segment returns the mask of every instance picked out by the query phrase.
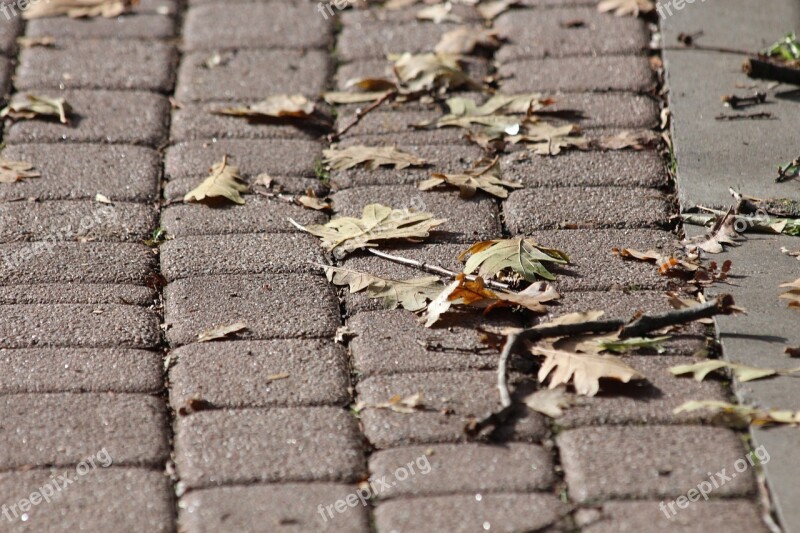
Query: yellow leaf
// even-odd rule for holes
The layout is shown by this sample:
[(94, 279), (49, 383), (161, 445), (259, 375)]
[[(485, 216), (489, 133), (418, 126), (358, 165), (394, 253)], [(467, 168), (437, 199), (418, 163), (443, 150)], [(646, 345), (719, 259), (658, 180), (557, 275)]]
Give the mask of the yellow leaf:
[(670, 373), (677, 376), (691, 373), (696, 381), (703, 381), (708, 374), (716, 370), (723, 369), (729, 369), (736, 378), (741, 382), (745, 382), (777, 375), (780, 373), (777, 370), (760, 368), (737, 364), (719, 360), (709, 360), (698, 363), (674, 366), (669, 369)]

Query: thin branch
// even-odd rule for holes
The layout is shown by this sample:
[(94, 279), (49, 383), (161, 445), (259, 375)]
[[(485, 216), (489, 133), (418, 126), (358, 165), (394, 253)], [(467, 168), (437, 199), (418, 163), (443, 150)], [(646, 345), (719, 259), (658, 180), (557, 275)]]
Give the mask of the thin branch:
[(384, 103), (393, 98), (398, 94), (395, 90), (387, 92), (381, 97), (364, 109), (358, 109), (354, 118), (351, 122), (342, 129), (334, 133), (328, 134), (328, 142), (336, 142), (347, 132), (361, 121), (364, 116), (376, 109)]
[[(454, 272), (438, 266), (411, 259), (393, 255), (379, 251), (373, 248), (367, 248), (369, 252), (379, 257), (401, 264), (453, 279), (457, 277), (459, 273)], [(496, 289), (507, 290), (511, 289), (508, 284), (491, 280), (485, 280), (484, 283), (488, 286)], [(469, 280), (474, 280), (478, 276), (468, 275), (465, 277)]]
[(672, 46), (670, 45), (650, 48), (651, 51), (701, 51), (722, 53), (740, 55), (752, 55), (753, 51), (723, 47), (709, 46), (697, 44), (693, 44), (688, 46)]

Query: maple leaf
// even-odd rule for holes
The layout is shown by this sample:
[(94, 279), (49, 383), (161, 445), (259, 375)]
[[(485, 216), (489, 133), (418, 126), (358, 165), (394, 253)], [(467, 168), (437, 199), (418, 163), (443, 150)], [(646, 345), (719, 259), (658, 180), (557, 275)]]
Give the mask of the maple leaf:
[(578, 395), (595, 396), (599, 390), (599, 380), (603, 378), (618, 380), (626, 384), (632, 379), (643, 379), (642, 375), (615, 356), (571, 352), (532, 345), (530, 349), (533, 354), (544, 357), (538, 376), (539, 381), (543, 382), (550, 376), (549, 388), (554, 388), (562, 384), (572, 383)]
[(420, 124), (416, 127), (427, 127), (433, 124), (438, 128), (447, 127), (454, 127), (469, 128), (474, 124), (488, 126), (500, 131), (519, 126), (526, 119), (522, 117), (512, 116), (513, 114), (528, 113), (534, 113), (553, 103), (553, 99), (545, 98), (540, 93), (524, 93), (526, 94), (503, 95), (495, 95), (479, 106), (473, 99), (461, 97), (450, 98), (445, 102), (450, 113), (430, 123)]
[(432, 214), (415, 212), (405, 209), (395, 209), (379, 204), (370, 204), (364, 207), (362, 218), (346, 217), (335, 218), (324, 225), (313, 225), (305, 227), (290, 219), (291, 223), (298, 228), (322, 239), (322, 246), (327, 250), (342, 256), (354, 250), (376, 246), (377, 242), (397, 239), (415, 241), (429, 236), (430, 230), (444, 223), (444, 219), (434, 219)]
[(247, 329), (247, 325), (241, 322), (237, 322), (233, 324), (212, 329), (199, 334), (197, 342), (206, 342), (214, 340), (224, 339), (229, 337), (233, 334)]
[(718, 217), (715, 223), (709, 232), (704, 235), (689, 239), (684, 240), (683, 243), (688, 251), (694, 251), (701, 249), (708, 253), (716, 254), (724, 251), (724, 245), (739, 246), (742, 237), (738, 233), (735, 228), (736, 218), (733, 212), (733, 208), (730, 208), (728, 212), (722, 217)]
[(646, 14), (655, 11), (655, 3), (651, 0), (602, 0), (598, 5), (598, 11), (603, 12), (609, 12), (613, 11), (617, 17), (629, 15), (637, 16), (641, 13)]
[(789, 300), (788, 307), (793, 308), (800, 308), (800, 278), (792, 282), (781, 284), (780, 287), (790, 289), (790, 290), (780, 295), (780, 298), (787, 299)]
[(723, 369), (728, 369), (740, 382), (746, 382), (754, 380), (777, 375), (791, 373), (791, 371), (779, 371), (772, 369), (758, 368), (729, 362), (720, 360), (707, 360), (698, 363), (674, 366), (669, 369), (670, 373), (677, 376), (691, 373), (696, 381), (703, 381), (708, 374), (716, 370)]
[(527, 281), (533, 282), (538, 277), (553, 281), (556, 277), (546, 269), (542, 262), (550, 262), (558, 264), (569, 264), (569, 258), (567, 254), (555, 249), (544, 248), (532, 239), (526, 238), (513, 238), (478, 242), (462, 253), (458, 258), (462, 261), (467, 254), (471, 254), (464, 267), (464, 273), (471, 274), (477, 272), (479, 276), (488, 279), (509, 270)]
[(508, 141), (514, 144), (522, 142), (527, 144), (529, 150), (538, 155), (558, 155), (563, 149), (570, 149), (587, 150), (590, 146), (590, 140), (580, 135), (580, 128), (575, 125), (554, 126), (546, 122), (526, 122), (522, 133), (508, 137)]
[(53, 98), (29, 94), (25, 96), (15, 95), (14, 99), (4, 108), (0, 112), (0, 118), (10, 118), (13, 120), (43, 118), (57, 118), (63, 124), (69, 124), (69, 116), (72, 111), (71, 106), (66, 102), (64, 98)]
[(474, 169), (463, 174), (451, 174), (433, 173), (431, 178), (422, 182), (417, 186), (421, 190), (428, 190), (443, 185), (448, 184), (459, 188), (461, 198), (467, 199), (473, 197), (479, 188), (487, 193), (500, 198), (507, 198), (508, 194), (506, 188), (516, 189), (524, 187), (520, 183), (507, 181), (500, 178), (500, 171), (499, 158), (495, 158), (488, 166)]
[(662, 138), (655, 132), (646, 130), (635, 132), (625, 130), (614, 136), (603, 136), (593, 142), (594, 145), (602, 149), (613, 150), (620, 150), (628, 148), (635, 150), (641, 150), (647, 147), (654, 146)]
[(348, 285), (351, 293), (366, 291), (366, 295), (370, 298), (383, 300), (384, 306), (388, 309), (393, 309), (400, 306), (409, 311), (415, 312), (424, 309), (428, 302), (440, 294), (444, 287), (438, 277), (433, 276), (403, 280), (393, 280), (339, 267), (319, 265), (324, 270), (329, 281), (337, 285)]
[(132, 7), (138, 4), (140, 0), (45, 0), (47, 1), (31, 2), (29, 8), (23, 11), (23, 18), (30, 19), (67, 15), (72, 18), (81, 18), (98, 17), (113, 18), (130, 11)]
[(211, 204), (216, 204), (220, 199), (225, 199), (237, 204), (244, 204), (245, 200), (241, 197), (240, 193), (248, 191), (249, 187), (240, 177), (238, 167), (228, 165), (226, 155), (222, 160), (211, 168), (210, 175), (203, 180), (200, 185), (185, 195), (183, 199), (184, 202), (195, 202)]
[(34, 166), (30, 163), (25, 161), (13, 161), (0, 157), (0, 183), (13, 183), (28, 178), (36, 178), (41, 176), (40, 173), (33, 171)]
[(460, 55), (468, 55), (473, 53), (476, 49), (495, 50), (501, 46), (501, 41), (497, 32), (493, 30), (482, 28), (461, 27), (445, 33), (437, 44), (434, 49), (437, 54)]
[(394, 147), (386, 146), (378, 146), (372, 147), (359, 145), (340, 149), (329, 149), (323, 150), (324, 162), (335, 170), (345, 170), (363, 164), (369, 169), (373, 170), (381, 166), (393, 166), (397, 170), (401, 170), (411, 166), (422, 166), (427, 165), (426, 161), (412, 154), (401, 151)]
[(458, 57), (453, 55), (432, 53), (416, 54), (405, 53), (399, 56), (391, 56), (394, 61), (393, 70), (397, 79), (405, 93), (422, 93), (436, 90), (443, 91), (460, 88), (481, 90), (482, 86), (467, 76), (463, 71), (459, 63)]

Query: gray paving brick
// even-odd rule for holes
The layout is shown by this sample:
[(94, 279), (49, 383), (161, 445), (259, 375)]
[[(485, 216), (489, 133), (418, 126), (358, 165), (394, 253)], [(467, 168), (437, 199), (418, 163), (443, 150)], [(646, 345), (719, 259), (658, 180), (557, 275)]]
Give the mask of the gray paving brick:
[(769, 532), (760, 515), (760, 510), (753, 502), (739, 499), (718, 501), (702, 501), (683, 510), (676, 508), (678, 512), (673, 516), (667, 508), (668, 519), (658, 507), (663, 502), (655, 501), (627, 502), (607, 502), (600, 505), (598, 515), (587, 521), (582, 530), (588, 533), (613, 533), (621, 531), (659, 531), (679, 533), (700, 533), (705, 531), (722, 530), (732, 533)]
[(591, 187), (565, 187), (546, 189), (523, 189), (512, 192), (503, 205), (505, 220), (511, 234), (529, 234), (536, 230), (566, 228), (574, 229), (664, 227), (669, 224), (669, 217), (672, 211), (671, 206), (666, 196), (655, 190), (627, 188), (623, 196), (617, 188)]
[(191, 51), (200, 50), (279, 47), (293, 49), (325, 47), (331, 39), (331, 25), (321, 17), (313, 3), (281, 2), (264, 3), (256, 2), (238, 4), (235, 10), (222, 3), (196, 6), (188, 10), (184, 30), (184, 37), (186, 49)]
[(105, 448), (116, 466), (137, 465), (161, 465), (168, 456), (169, 448), (167, 441), (165, 408), (160, 399), (143, 395), (116, 395), (86, 393), (82, 394), (14, 394), (0, 397), (4, 417), (0, 425), (0, 434), (5, 444), (0, 452), (0, 465), (4, 470), (29, 466), (64, 466), (77, 464)]
[(145, 284), (151, 275), (156, 263), (156, 258), (150, 249), (143, 245), (130, 243), (63, 242), (9, 243), (0, 245), (0, 285), (34, 283), (69, 283), (73, 282), (94, 283), (122, 283)]
[(124, 143), (157, 146), (166, 138), (169, 120), (169, 102), (165, 97), (148, 92), (128, 91), (82, 90), (84, 91), (36, 91), (38, 95), (63, 97), (72, 106), (73, 114), (72, 123), (67, 125), (39, 120), (23, 121), (14, 123), (6, 127), (5, 140), (9, 143), (48, 143), (71, 142), (108, 143)]
[(363, 207), (372, 203), (380, 203), (396, 208), (412, 208), (418, 211), (431, 213), (434, 217), (448, 220), (436, 229), (427, 240), (442, 242), (472, 242), (496, 237), (501, 234), (501, 230), (497, 206), (491, 198), (477, 196), (468, 200), (460, 199), (456, 191), (420, 191), (413, 186), (400, 185), (361, 187), (338, 192), (333, 195), (334, 208), (339, 216), (361, 216)]
[(232, 410), (200, 412), (177, 420), (175, 441), (176, 459), (179, 475), (188, 488), (199, 488), (233, 483), (305, 481), (351, 482), (360, 478), (365, 472), (363, 455), (355, 420), (344, 409), (329, 407), (288, 408), (265, 410)]
[(447, 531), (453, 533), (465, 533), (483, 530), (500, 531), (533, 531), (545, 528), (558, 520), (566, 511), (566, 506), (555, 497), (548, 494), (479, 494), (457, 495), (391, 500), (380, 504), (375, 510), (376, 529), (380, 532), (401, 531)]
[(152, 305), (157, 297), (157, 291), (150, 287), (133, 285), (81, 283), (67, 283), (47, 284), (17, 284), (0, 286), (0, 304), (102, 304), (109, 303), (146, 306)]
[(156, 151), (143, 147), (120, 145), (97, 145), (79, 144), (57, 145), (20, 144), (6, 147), (2, 154), (6, 159), (31, 162), (42, 178), (23, 180), (0, 188), (0, 200), (15, 200), (25, 198), (36, 198), (40, 200), (92, 199), (99, 193), (122, 202), (151, 202), (157, 199), (161, 159)]
[(356, 492), (357, 486), (324, 483), (300, 484), (287, 483), (279, 485), (256, 485), (244, 487), (225, 487), (192, 491), (181, 500), (180, 523), (187, 533), (213, 532), (226, 529), (238, 531), (254, 531), (275, 528), (294, 533), (303, 531), (365, 533), (370, 533), (368, 510), (357, 499), (355, 508), (347, 506), (346, 512), (338, 513), (332, 507), (330, 515), (317, 506), (330, 506)]
[(298, 274), (294, 275), (250, 276), (210, 276), (188, 280), (177, 280), (165, 288), (167, 337), (173, 347), (195, 341), (198, 334), (213, 328), (243, 321), (249, 328), (238, 337), (252, 340), (297, 337), (328, 337), (334, 334), (340, 323), (338, 304), (334, 291), (322, 277)]
[[(745, 456), (745, 451), (737, 434), (730, 430), (722, 428), (694, 426), (661, 426), (582, 428), (564, 432), (556, 437), (571, 499), (582, 503), (604, 499), (678, 497), (704, 481), (709, 481), (709, 473), (721, 472), (724, 467), (732, 474), (734, 463)], [(753, 471), (748, 469), (713, 489), (713, 498), (747, 495), (755, 489)], [(619, 479), (626, 479), (624, 484), (619, 483)]]
[(152, 13), (144, 13), (108, 19), (100, 17), (85, 19), (71, 19), (64, 17), (59, 17), (36, 19), (28, 21), (25, 34), (30, 37), (54, 36), (57, 40), (66, 38), (123, 39), (140, 39), (144, 40), (167, 39), (176, 36), (176, 23), (173, 17)]
[[(378, 449), (409, 445), (466, 441), (464, 427), (471, 420), (481, 419), (490, 413), (500, 409), (499, 397), (496, 393), (497, 372), (460, 372), (449, 371), (429, 373), (410, 373), (387, 376), (372, 376), (357, 385), (358, 400), (370, 406), (384, 404), (396, 395), (405, 398), (419, 393), (425, 410), (413, 413), (398, 413), (387, 409), (367, 408), (360, 414), (366, 438)], [(513, 440), (540, 441), (547, 433), (547, 427), (544, 417), (532, 412), (515, 421), (508, 437)]]
[[(331, 342), (318, 340), (278, 340), (274, 341), (249, 341), (195, 344), (182, 347), (172, 352), (171, 357), (178, 362), (170, 371), (171, 390), (170, 401), (176, 410), (185, 405), (189, 399), (199, 398), (218, 408), (263, 407), (293, 407), (323, 405), (345, 405), (348, 401), (349, 374), (346, 353), (342, 347)], [(270, 376), (288, 374), (285, 379), (270, 380)]]
[[(347, 328), (355, 334), (349, 345), (355, 369), (362, 377), (377, 374), (390, 374), (408, 372), (423, 372), (477, 370), (491, 369), (496, 367), (497, 352), (483, 345), (475, 331), (478, 326), (487, 324), (487, 317), (481, 315), (459, 313), (450, 318), (444, 317), (440, 326), (433, 328), (422, 328), (413, 313), (400, 309), (395, 310), (360, 312), (347, 321)], [(518, 320), (503, 318), (488, 321), (491, 325), (519, 325)]]
[[(382, 143), (371, 141), (366, 143), (371, 145), (380, 144), (395, 144), (397, 137), (405, 140), (400, 144), (423, 146), (427, 144), (467, 144), (463, 137), (465, 132), (459, 128), (446, 128), (434, 132), (418, 131), (410, 129), (415, 125), (432, 121), (445, 114), (437, 110), (428, 109), (404, 110), (399, 109), (395, 111), (382, 111), (378, 110), (365, 115), (359, 123), (348, 131), (346, 140), (354, 138), (353, 144), (365, 144), (363, 140), (357, 139), (365, 136), (388, 136)], [(341, 128), (352, 120), (351, 116), (356, 112), (347, 109), (340, 111), (337, 121), (337, 127)]]
[(656, 151), (647, 150), (639, 152), (632, 151), (600, 152), (566, 151), (556, 157), (539, 157), (523, 151), (506, 155), (500, 160), (504, 179), (518, 181), (529, 187), (586, 186), (607, 186), (665, 188), (670, 181), (663, 161)]
[(16, 90), (66, 89), (104, 89), (125, 90), (138, 89), (162, 92), (171, 92), (174, 81), (174, 69), (177, 63), (177, 51), (173, 46), (155, 41), (142, 42), (131, 40), (85, 40), (73, 41), (61, 40), (56, 48), (38, 47), (21, 50), (15, 81)]
[[(531, 492), (549, 488), (555, 480), (550, 454), (537, 444), (510, 443), (500, 446), (492, 446), (481, 444), (445, 444), (425, 446), (412, 446), (377, 452), (369, 458), (370, 480), (382, 479), (396, 483), (378, 494), (378, 498), (385, 499), (401, 496), (441, 495), (451, 493)], [(409, 463), (413, 463), (415, 475), (410, 473)], [(401, 468), (400, 476), (395, 475)], [(406, 480), (400, 478), (407, 474)]]
[(655, 78), (647, 58), (642, 56), (593, 56), (589, 57), (533, 59), (504, 64), (498, 71), (499, 76), (504, 79), (502, 86), (503, 91), (509, 93), (517, 93), (535, 91), (557, 92), (602, 91), (612, 90), (642, 92), (655, 86)]
[[(170, 533), (173, 529), (174, 516), (173, 505), (173, 490), (167, 477), (159, 471), (133, 468), (102, 468), (102, 463), (95, 459), (98, 468), (86, 471), (82, 477), (73, 469), (38, 469), (19, 472), (0, 472), (0, 499), (10, 505), (17, 503), (16, 511), (18, 518), (9, 510), (12, 523), (4, 523), (4, 530), (16, 533), (46, 531), (97, 531), (104, 524), (112, 524), (115, 529), (122, 531), (146, 531), (156, 533)], [(54, 494), (50, 500), (35, 506), (30, 506), (23, 521), (19, 502), (25, 498), (30, 504), (30, 495), (49, 485)], [(67, 482), (60, 476), (66, 476), (73, 482), (59, 490), (54, 483), (60, 483), (59, 488)], [(100, 450), (91, 450), (94, 455)]]
[(158, 393), (163, 389), (162, 358), (161, 353), (142, 350), (117, 349), (33, 348), (29, 349), (0, 349), (0, 394), (60, 392), (89, 392)]
[[(495, 54), (500, 63), (523, 57), (564, 57), (577, 55), (592, 56), (641, 53), (649, 41), (649, 33), (644, 22), (632, 17), (616, 17), (599, 13), (593, 6), (565, 9), (539, 10), (513, 10), (499, 16), (495, 21), (494, 27), (503, 36), (510, 40)], [(581, 20), (585, 24), (580, 27), (567, 27), (566, 22)]]
[(297, 233), (273, 233), (263, 234), (228, 235), (222, 238), (218, 236), (187, 236), (166, 242), (160, 248), (162, 275), (169, 281), (198, 276), (224, 274), (256, 274), (321, 273), (320, 269), (312, 263), (323, 264), (327, 262), (317, 239), (309, 235)]
[(22, 19), (18, 16), (12, 16), (12, 12), (9, 5), (9, 14), (7, 17), (4, 12), (0, 26), (0, 53), (9, 56), (13, 56), (17, 48), (16, 38), (21, 33), (22, 25)]
[(376, 58), (386, 58), (388, 54), (420, 53), (433, 51), (436, 45), (445, 33), (460, 26), (452, 23), (435, 24), (431, 23), (394, 24), (377, 23), (370, 21), (347, 23), (349, 13), (342, 13), (342, 18), (344, 25), (337, 42), (337, 49), (342, 60), (351, 61), (355, 59)]
[[(215, 207), (195, 203), (173, 205), (166, 208), (162, 214), (161, 224), (172, 234), (177, 236), (194, 235), (216, 235), (240, 233), (279, 232), (295, 232), (299, 231), (289, 222), (289, 217), (302, 225), (323, 223), (328, 219), (322, 212), (309, 209), (282, 201), (269, 199), (255, 195), (248, 195), (246, 199), (246, 204)], [(195, 185), (200, 184), (200, 179)]]
[(275, 50), (249, 50), (243, 49), (223, 55), (225, 63), (210, 69), (204, 65), (213, 52), (206, 51), (187, 54), (183, 59), (179, 70), (176, 97), (179, 101), (238, 100), (262, 99), (271, 94), (302, 94), (314, 99), (325, 89), (329, 72), (329, 55), (321, 51)]
[(583, 116), (577, 120), (570, 120), (585, 129), (605, 127), (622, 128), (635, 128), (650, 129), (659, 125), (659, 109), (656, 101), (648, 96), (619, 93), (568, 93), (556, 96), (556, 103), (548, 108), (553, 111), (563, 111), (572, 110), (579, 111)]
[(160, 334), (158, 317), (151, 311), (135, 306), (112, 304), (83, 305), (75, 304), (52, 304), (48, 305), (0, 305), (0, 348), (59, 347), (76, 347), (99, 348), (112, 347), (135, 348), (155, 348), (159, 344)]
[(11, 62), (4, 57), (0, 57), (0, 91), (4, 95), (9, 92), (13, 66)]
[[(385, 9), (379, 6), (366, 9), (361, 8), (335, 13), (339, 13), (343, 26), (385, 24), (397, 25), (402, 24), (419, 24), (428, 27), (433, 23), (417, 19), (417, 14), (420, 10), (420, 6), (412, 5), (413, 6), (397, 9)], [(482, 21), (481, 17), (473, 5), (453, 4), (449, 14), (460, 18), (463, 22)]]
[(29, 240), (42, 241), (55, 240), (60, 241), (65, 240), (138, 241), (146, 238), (157, 225), (157, 211), (155, 207), (141, 204), (119, 202), (109, 205), (94, 201), (52, 201), (39, 203), (23, 202), (4, 203), (0, 208), (0, 241)]

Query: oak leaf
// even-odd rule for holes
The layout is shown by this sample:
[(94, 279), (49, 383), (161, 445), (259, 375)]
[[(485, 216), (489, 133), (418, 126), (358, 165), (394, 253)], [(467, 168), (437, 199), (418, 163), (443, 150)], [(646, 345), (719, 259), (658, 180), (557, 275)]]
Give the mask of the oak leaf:
[(309, 187), (304, 195), (299, 196), (294, 199), (296, 203), (308, 209), (324, 211), (332, 209), (332, 204), (330, 200), (325, 198), (318, 198), (313, 189)]
[(23, 11), (23, 18), (30, 19), (67, 15), (72, 18), (83, 18), (98, 17), (113, 18), (130, 11), (132, 7), (138, 4), (140, 0), (44, 0), (46, 1), (31, 2), (29, 8)]
[(227, 155), (210, 169), (210, 175), (203, 180), (200, 185), (185, 195), (183, 199), (184, 202), (194, 202), (214, 204), (221, 200), (227, 200), (240, 205), (246, 202), (239, 194), (248, 191), (249, 187), (241, 178), (238, 167), (229, 165), (227, 161)]
[(70, 115), (72, 111), (71, 106), (66, 102), (64, 98), (54, 98), (29, 94), (25, 96), (16, 95), (12, 101), (4, 108), (0, 112), (0, 118), (10, 118), (14, 120), (42, 118), (56, 118), (63, 124), (68, 124)]
[[(553, 99), (545, 98), (540, 93), (525, 93), (509, 95), (495, 95), (479, 106), (473, 99), (462, 97), (450, 98), (445, 102), (450, 113), (430, 123), (420, 124), (417, 127), (426, 127), (434, 124), (437, 128), (446, 127), (454, 127), (469, 128), (474, 124), (486, 126), (502, 131), (521, 124), (527, 117), (513, 116), (515, 114), (534, 113), (553, 103)], [(536, 121), (530, 118), (527, 120)]]
[(609, 12), (613, 11), (615, 15), (619, 17), (628, 15), (637, 16), (641, 13), (645, 14), (653, 12), (656, 8), (655, 3), (651, 0), (602, 0), (598, 5), (598, 11), (603, 12)]
[(41, 176), (41, 174), (33, 170), (33, 164), (25, 161), (13, 161), (0, 157), (0, 183), (13, 183), (28, 178), (36, 178)]
[(581, 130), (578, 126), (571, 124), (560, 126), (554, 126), (546, 122), (526, 122), (520, 134), (510, 136), (506, 139), (513, 144), (525, 143), (530, 151), (538, 155), (558, 155), (564, 149), (588, 150), (591, 144), (588, 139), (580, 135)]
[(513, 238), (478, 242), (460, 255), (458, 260), (462, 260), (467, 254), (471, 254), (465, 265), (464, 272), (470, 274), (477, 272), (479, 276), (488, 279), (510, 271), (527, 281), (534, 282), (538, 277), (553, 281), (556, 277), (541, 263), (548, 262), (559, 264), (569, 264), (569, 258), (567, 254), (559, 250), (541, 247), (537, 242), (529, 238)]
[(571, 352), (532, 345), (530, 349), (533, 354), (544, 357), (538, 376), (539, 381), (543, 382), (550, 376), (549, 389), (572, 382), (578, 395), (595, 396), (599, 390), (599, 380), (604, 378), (618, 380), (626, 384), (632, 379), (643, 379), (642, 375), (615, 356)]
[(421, 190), (428, 190), (443, 185), (451, 185), (457, 187), (460, 191), (460, 197), (466, 199), (473, 197), (479, 189), (487, 193), (500, 198), (507, 198), (508, 194), (506, 188), (515, 189), (524, 187), (519, 183), (500, 179), (500, 170), (499, 159), (497, 158), (487, 166), (469, 171), (462, 174), (453, 174), (433, 173), (430, 179), (421, 182), (417, 187)]
[(708, 253), (716, 254), (724, 252), (724, 245), (739, 246), (742, 238), (735, 228), (736, 221), (736, 217), (733, 212), (733, 208), (730, 208), (728, 212), (722, 217), (718, 217), (715, 223), (709, 232), (704, 235), (689, 239), (684, 240), (683, 243), (688, 251), (693, 251), (700, 249)]
[(340, 149), (332, 148), (323, 151), (325, 163), (335, 170), (346, 170), (361, 164), (365, 165), (368, 169), (373, 170), (381, 166), (392, 166), (397, 170), (401, 170), (411, 166), (424, 166), (428, 162), (414, 155), (400, 150), (392, 146), (367, 146), (359, 145)]

